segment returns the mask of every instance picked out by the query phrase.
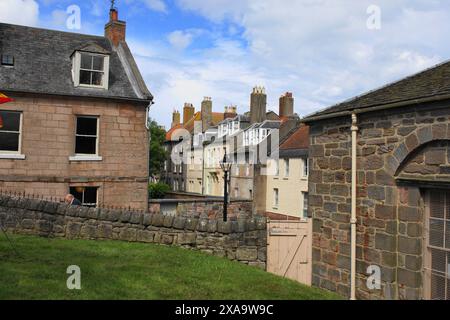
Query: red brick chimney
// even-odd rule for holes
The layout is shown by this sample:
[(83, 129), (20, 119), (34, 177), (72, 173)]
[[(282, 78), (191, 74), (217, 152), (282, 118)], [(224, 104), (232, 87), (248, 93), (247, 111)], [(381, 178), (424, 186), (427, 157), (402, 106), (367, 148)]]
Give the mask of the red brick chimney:
[(110, 13), (110, 20), (105, 26), (105, 37), (109, 39), (113, 44), (116, 48), (120, 42), (125, 41), (126, 29), (126, 22), (118, 20), (118, 13), (117, 9), (113, 8), (111, 8)]
[(195, 114), (195, 107), (190, 103), (186, 103), (184, 104), (183, 113), (183, 124), (186, 124), (189, 120), (193, 118)]

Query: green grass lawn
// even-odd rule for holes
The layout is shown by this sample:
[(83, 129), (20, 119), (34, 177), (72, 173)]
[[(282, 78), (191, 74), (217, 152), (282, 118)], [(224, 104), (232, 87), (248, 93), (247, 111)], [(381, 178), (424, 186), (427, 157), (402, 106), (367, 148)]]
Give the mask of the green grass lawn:
[[(149, 244), (131, 243), (116, 241), (96, 241), (53, 239), (28, 236), (10, 236), (20, 254), (18, 257), (11, 248), (4, 235), (0, 232), (0, 299), (335, 299), (340, 297), (315, 288), (310, 288), (297, 283), (236, 262), (181, 248)], [(66, 286), (67, 277), (66, 270), (69, 265), (78, 265), (81, 269), (81, 290), (69, 290)]]

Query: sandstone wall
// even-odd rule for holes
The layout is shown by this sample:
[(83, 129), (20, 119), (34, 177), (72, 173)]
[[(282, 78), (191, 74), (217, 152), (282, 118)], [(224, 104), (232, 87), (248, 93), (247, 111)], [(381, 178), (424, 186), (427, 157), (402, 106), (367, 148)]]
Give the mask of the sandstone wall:
[[(450, 103), (438, 103), (358, 115), (357, 179), (357, 299), (421, 299), (424, 295), (424, 268), (423, 264), (424, 250), (424, 193), (428, 182), (437, 183), (434, 188), (450, 183), (448, 143), (450, 139)], [(351, 202), (351, 121), (350, 117), (319, 121), (311, 125), (310, 136), (309, 210), (313, 217), (313, 285), (335, 291), (348, 296), (350, 287), (350, 224)], [(370, 264), (381, 267), (382, 290), (372, 290), (367, 287), (367, 268)]]
[[(151, 200), (149, 203), (149, 213), (158, 214), (164, 212), (164, 206), (174, 205), (173, 214), (179, 216), (186, 216), (198, 218), (217, 219), (223, 219), (223, 200), (213, 200), (209, 199), (201, 200), (189, 200), (174, 199), (170, 200)], [(227, 215), (228, 219), (233, 220), (244, 218), (248, 218), (252, 216), (252, 202), (248, 200), (231, 200), (227, 207)]]
[[(32, 97), (18, 95), (12, 96), (15, 100), (1, 109), (22, 112), (23, 121), (21, 138), (22, 146), (21, 153), (25, 156), (25, 160), (11, 159), (0, 159), (0, 189), (18, 192), (35, 193), (47, 196), (62, 197), (68, 192), (70, 186), (83, 185), (91, 185), (99, 188), (99, 201), (102, 205), (117, 206), (124, 202), (135, 208), (143, 209), (147, 208), (148, 162), (148, 133), (145, 127), (146, 112), (145, 107), (123, 102), (112, 102), (88, 99)], [(75, 147), (76, 115), (97, 116), (99, 120), (99, 156), (103, 157), (102, 161), (70, 161), (69, 157), (74, 155)]]

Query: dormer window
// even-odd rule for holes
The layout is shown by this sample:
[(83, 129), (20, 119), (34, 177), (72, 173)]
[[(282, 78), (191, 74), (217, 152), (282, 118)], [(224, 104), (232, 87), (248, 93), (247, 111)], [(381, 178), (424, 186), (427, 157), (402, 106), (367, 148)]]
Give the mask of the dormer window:
[(93, 55), (85, 53), (81, 53), (80, 79), (80, 84), (84, 85), (97, 86), (102, 86), (104, 77), (104, 56)]
[(109, 69), (109, 56), (95, 53), (81, 52), (75, 52), (73, 59), (73, 72), (74, 82), (75, 86), (80, 87), (87, 87), (108, 89)]

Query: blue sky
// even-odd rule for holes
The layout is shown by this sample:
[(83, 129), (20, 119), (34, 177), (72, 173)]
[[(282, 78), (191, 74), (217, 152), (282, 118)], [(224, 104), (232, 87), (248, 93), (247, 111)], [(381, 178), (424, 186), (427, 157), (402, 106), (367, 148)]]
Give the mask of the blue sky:
[[(222, 111), (225, 105), (236, 104), (240, 113), (248, 110), (250, 92), (255, 85), (266, 86), (269, 108), (277, 112), (278, 98), (283, 92), (290, 91), (295, 95), (295, 111), (302, 116), (434, 65), (450, 58), (450, 42), (447, 37), (450, 26), (450, 1), (443, 0), (213, 0), (116, 0), (120, 19), (127, 21), (127, 39), (148, 86), (156, 98), (151, 115), (162, 124), (169, 126), (174, 108), (181, 110), (184, 102), (192, 102), (198, 109), (204, 96), (212, 97), (215, 111)], [(4, 22), (101, 35), (106, 21), (110, 4), (109, 0), (0, 0), (0, 21)], [(77, 4), (81, 10), (81, 30), (67, 30), (67, 7)]]

